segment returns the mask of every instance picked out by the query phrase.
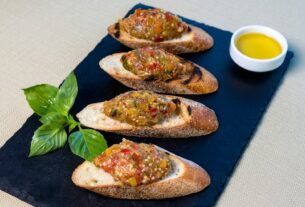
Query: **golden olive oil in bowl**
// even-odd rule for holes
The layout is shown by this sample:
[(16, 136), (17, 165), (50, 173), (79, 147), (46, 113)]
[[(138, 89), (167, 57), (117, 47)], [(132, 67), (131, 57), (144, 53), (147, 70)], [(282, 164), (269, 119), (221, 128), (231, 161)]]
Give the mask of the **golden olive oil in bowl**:
[(231, 38), (229, 52), (232, 59), (237, 65), (246, 70), (254, 72), (265, 72), (274, 70), (280, 66), (284, 62), (285, 58), (288, 48), (288, 44), (286, 38), (280, 33), (272, 28), (260, 25), (248, 25), (240, 28), (234, 32)]
[(282, 48), (280, 44), (273, 38), (261, 33), (244, 33), (246, 34), (241, 34), (236, 40), (235, 42), (236, 46), (240, 52), (249, 57), (257, 59), (269, 59), (273, 58), (277, 56), (282, 53)]

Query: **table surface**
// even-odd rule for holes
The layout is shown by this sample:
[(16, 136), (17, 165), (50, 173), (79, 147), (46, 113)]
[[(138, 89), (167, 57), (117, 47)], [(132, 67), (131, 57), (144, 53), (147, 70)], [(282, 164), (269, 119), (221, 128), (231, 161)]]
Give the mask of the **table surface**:
[[(281, 32), (288, 39), (289, 47), (295, 54), (287, 73), (267, 110), (263, 119), (219, 201), (217, 206), (305, 206), (305, 114), (304, 110), (305, 96), (305, 72), (303, 68), (305, 64), (305, 20), (304, 16), (305, 4), (299, 0), (282, 1), (278, 0), (269, 1), (261, 0), (251, 1), (235, 0), (219, 1), (215, 0), (201, 1), (190, 0), (162, 1), (150, 1), (141, 3), (163, 8), (177, 14), (227, 30), (233, 31), (242, 26), (253, 24), (260, 24), (269, 26)], [(107, 26), (114, 22), (125, 14), (138, 1), (134, 0), (127, 1), (73, 0), (58, 1), (20, 0), (0, 0), (0, 7), (0, 101), (0, 147), (4, 144), (25, 121), (32, 113), (26, 102), (21, 89), (30, 86), (40, 83), (47, 83), (58, 85), (84, 58), (105, 35)], [(12, 196), (0, 191), (0, 206), (30, 206)]]

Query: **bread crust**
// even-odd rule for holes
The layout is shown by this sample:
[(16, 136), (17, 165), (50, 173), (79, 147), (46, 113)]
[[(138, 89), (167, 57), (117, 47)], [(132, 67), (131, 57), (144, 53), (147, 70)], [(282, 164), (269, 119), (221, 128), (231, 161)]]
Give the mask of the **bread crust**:
[(77, 115), (78, 118), (83, 125), (96, 129), (104, 131), (111, 132), (128, 136), (147, 137), (170, 138), (186, 138), (196, 136), (200, 136), (210, 134), (218, 129), (218, 121), (215, 112), (211, 109), (200, 103), (192, 100), (176, 96), (164, 95), (159, 95), (171, 99), (178, 99), (180, 103), (180, 109), (181, 109), (179, 117), (183, 120), (179, 122), (174, 121), (173, 125), (164, 127), (160, 124), (150, 127), (140, 127), (134, 126), (124, 123), (124, 126), (120, 127), (120, 122), (116, 121), (116, 127), (110, 128), (105, 125), (108, 123), (99, 122), (95, 123), (88, 121), (87, 117), (93, 115), (92, 111), (97, 111), (100, 113), (102, 113), (103, 102), (89, 105), (78, 114)]
[(175, 54), (188, 53), (195, 53), (207, 50), (213, 46), (214, 42), (213, 38), (206, 32), (200, 28), (189, 24), (190, 31), (186, 34), (191, 36), (186, 40), (179, 38), (172, 40), (158, 42), (154, 42), (149, 40), (141, 39), (136, 38), (131, 36), (127, 33), (123, 31), (118, 28), (117, 23), (109, 26), (108, 29), (108, 33), (114, 38), (123, 44), (133, 49), (143, 47), (151, 46), (156, 47), (160, 47), (170, 52)]
[[(124, 75), (124, 73), (120, 73), (119, 71), (123, 70), (127, 71), (123, 66), (121, 62), (117, 62), (117, 64), (111, 64), (107, 64), (107, 61), (119, 61), (120, 57), (126, 53), (118, 53), (111, 55), (104, 58), (99, 63), (101, 68), (111, 76), (123, 84), (131, 88), (138, 90), (149, 90), (161, 93), (174, 94), (191, 94), (196, 95), (212, 93), (218, 90), (218, 83), (216, 78), (208, 71), (204, 68), (196, 64), (195, 64), (196, 73), (192, 76), (190, 81), (186, 81), (181, 79), (177, 79), (170, 81), (166, 82), (157, 80), (149, 80), (151, 81), (143, 80), (134, 74), (130, 75)], [(112, 65), (113, 68), (108, 68)]]
[(170, 153), (170, 159), (173, 160), (181, 165), (182, 172), (174, 178), (169, 179), (165, 179), (160, 181), (145, 185), (141, 185), (136, 187), (126, 186), (118, 182), (114, 182), (113, 184), (100, 185), (98, 184), (93, 186), (89, 184), (83, 183), (80, 181), (79, 176), (85, 168), (87, 161), (80, 165), (76, 168), (72, 175), (72, 179), (73, 183), (79, 187), (84, 188), (102, 195), (115, 198), (124, 199), (162, 199), (183, 196), (201, 191), (205, 188), (210, 184), (210, 177), (206, 171), (198, 165), (191, 161), (182, 158), (174, 154)]

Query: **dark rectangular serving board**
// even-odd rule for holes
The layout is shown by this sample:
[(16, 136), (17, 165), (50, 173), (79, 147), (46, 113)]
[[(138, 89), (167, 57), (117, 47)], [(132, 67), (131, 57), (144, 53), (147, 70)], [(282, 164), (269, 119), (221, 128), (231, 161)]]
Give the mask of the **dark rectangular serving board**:
[[(186, 97), (202, 103), (215, 110), (220, 124), (218, 131), (208, 136), (182, 139), (134, 138), (129, 138), (138, 142), (154, 143), (170, 151), (195, 162), (207, 170), (211, 177), (211, 185), (204, 191), (184, 197), (163, 200), (137, 201), (107, 198), (74, 186), (70, 178), (73, 171), (83, 160), (71, 153), (68, 144), (62, 149), (40, 157), (28, 158), (30, 144), (33, 133), (40, 124), (36, 115), (29, 117), (25, 123), (6, 143), (0, 150), (0, 189), (9, 193), (35, 206), (96, 206), (119, 207), (126, 206), (210, 206), (215, 205), (227, 182), (247, 146), (284, 74), (293, 55), (292, 51), (287, 53), (285, 62), (276, 71), (258, 74), (245, 71), (232, 62), (229, 55), (229, 47), (232, 33), (181, 17), (188, 23), (202, 28), (214, 38), (215, 44), (213, 48), (204, 53), (190, 54), (183, 55), (183, 57), (205, 67), (217, 77), (219, 84), (219, 90), (215, 93), (208, 95), (190, 96)], [(75, 71), (79, 86), (79, 93), (72, 111), (73, 116), (88, 104), (108, 100), (121, 93), (130, 90), (106, 74), (99, 66), (99, 61), (104, 57), (113, 53), (130, 50), (107, 35), (77, 67)], [(109, 133), (103, 133), (110, 145), (121, 141), (122, 136)], [(139, 3), (129, 13), (133, 12), (137, 8), (149, 8)]]

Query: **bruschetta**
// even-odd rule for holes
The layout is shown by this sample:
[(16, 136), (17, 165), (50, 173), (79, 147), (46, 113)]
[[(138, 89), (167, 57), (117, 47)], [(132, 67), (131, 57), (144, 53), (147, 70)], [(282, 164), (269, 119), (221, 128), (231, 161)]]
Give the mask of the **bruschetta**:
[(192, 53), (204, 51), (212, 47), (213, 45), (213, 38), (208, 33), (201, 29), (183, 22), (179, 17), (161, 9), (156, 8), (146, 10), (138, 9), (132, 14), (126, 18), (120, 20), (116, 23), (108, 27), (108, 33), (114, 38), (123, 44), (133, 49), (137, 48), (150, 46), (161, 47), (168, 51), (176, 54), (183, 53)]
[(171, 94), (206, 94), (214, 92), (218, 89), (218, 83), (216, 78), (212, 74), (202, 67), (198, 65), (170, 53), (160, 48), (145, 47), (147, 48), (140, 48), (124, 53), (117, 53), (103, 58), (100, 62), (100, 67), (112, 77), (128, 87), (139, 90), (150, 90), (157, 92)]
[(207, 187), (210, 183), (210, 177), (206, 171), (198, 165), (191, 161), (182, 158), (159, 147), (151, 144), (137, 143), (125, 139), (119, 144), (113, 145), (96, 158), (92, 162), (86, 161), (76, 168), (72, 175), (72, 180), (75, 185), (89, 190), (105, 196), (121, 199), (162, 199), (183, 196), (201, 191)]
[(217, 118), (213, 110), (198, 102), (188, 99), (176, 96), (164, 95), (159, 94), (149, 91), (143, 91), (131, 91), (121, 94), (109, 101), (102, 102), (89, 105), (76, 115), (83, 126), (84, 125), (88, 127), (104, 131), (111, 132), (128, 136), (149, 137), (187, 138), (188, 137), (206, 135), (211, 133), (217, 130), (218, 126)]

